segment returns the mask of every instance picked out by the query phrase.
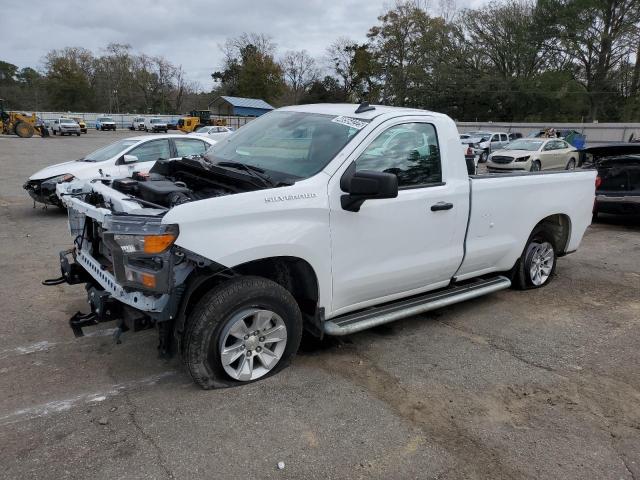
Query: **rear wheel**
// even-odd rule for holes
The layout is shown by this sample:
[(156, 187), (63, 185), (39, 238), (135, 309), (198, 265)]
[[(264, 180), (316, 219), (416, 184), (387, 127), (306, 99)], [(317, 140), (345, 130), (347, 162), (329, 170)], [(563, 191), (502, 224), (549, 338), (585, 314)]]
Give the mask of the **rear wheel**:
[(183, 359), (194, 381), (204, 389), (228, 387), (255, 381), (274, 374), (287, 366), (299, 347), (302, 331), (302, 317), (296, 301), (288, 291), (273, 281), (259, 277), (241, 277), (229, 281), (215, 288), (202, 298), (189, 317), (184, 339)]
[(557, 256), (554, 238), (550, 231), (542, 226), (535, 228), (528, 240), (524, 250), (514, 269), (513, 280), (513, 284), (516, 288), (523, 289), (528, 289), (539, 288), (550, 282), (554, 274), (557, 260)]

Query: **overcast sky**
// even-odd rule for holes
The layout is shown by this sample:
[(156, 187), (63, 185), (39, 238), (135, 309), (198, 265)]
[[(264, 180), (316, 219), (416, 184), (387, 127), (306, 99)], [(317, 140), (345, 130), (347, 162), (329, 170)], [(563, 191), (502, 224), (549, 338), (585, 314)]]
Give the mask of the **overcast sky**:
[[(318, 60), (324, 56), (327, 45), (340, 36), (346, 36), (358, 41), (363, 41), (368, 30), (387, 6), (394, 2), (378, 0), (209, 0), (168, 1), (164, 0), (119, 0), (72, 2), (63, 1), (42, 3), (42, 8), (37, 7), (38, 1), (26, 7), (18, 1), (0, 0), (3, 5), (0, 17), (0, 30), (3, 38), (0, 44), (0, 59), (22, 67), (29, 66), (41, 68), (43, 58), (47, 51), (68, 46), (82, 46), (99, 55), (106, 45), (113, 42), (130, 44), (136, 52), (163, 56), (176, 65), (182, 65), (190, 79), (198, 81), (203, 89), (209, 90), (212, 85), (210, 74), (221, 67), (222, 58), (219, 46), (228, 38), (247, 32), (265, 33), (272, 36), (280, 52), (305, 49)], [(482, 4), (485, 0), (457, 0), (458, 8)]]

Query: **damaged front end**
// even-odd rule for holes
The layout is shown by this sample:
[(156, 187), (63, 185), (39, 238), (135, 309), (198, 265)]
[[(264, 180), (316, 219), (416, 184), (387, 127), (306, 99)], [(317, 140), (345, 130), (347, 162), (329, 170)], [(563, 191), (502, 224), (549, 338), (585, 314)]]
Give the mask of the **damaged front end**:
[(136, 331), (156, 326), (160, 334), (160, 353), (165, 356), (171, 353), (173, 327), (189, 275), (196, 269), (206, 267), (210, 262), (175, 245), (175, 241), (179, 234), (178, 225), (162, 224), (162, 215), (143, 215), (134, 210), (130, 213), (110, 211), (100, 194), (93, 192), (62, 198), (68, 209), (70, 230), (74, 240), (74, 248), (60, 252), (61, 277), (43, 282), (46, 286), (64, 283), (72, 284), (85, 284), (90, 311), (86, 313), (77, 312), (68, 320), (76, 337), (83, 336), (83, 328), (103, 322), (117, 321), (115, 336), (118, 341), (121, 333), (129, 330)]

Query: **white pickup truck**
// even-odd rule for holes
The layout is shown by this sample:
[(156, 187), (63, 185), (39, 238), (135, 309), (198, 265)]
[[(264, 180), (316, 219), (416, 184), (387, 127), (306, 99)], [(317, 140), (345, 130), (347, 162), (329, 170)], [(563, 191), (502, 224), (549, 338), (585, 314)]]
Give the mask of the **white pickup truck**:
[(232, 386), (261, 379), (282, 369), (297, 351), (303, 330), (315, 336), (344, 335), (513, 286), (524, 289), (545, 286), (553, 277), (557, 258), (576, 250), (591, 219), (596, 171), (469, 176), (455, 123), (445, 115), (421, 110), (363, 105), (309, 105), (283, 108), (259, 117), (199, 157), (157, 162), (149, 175), (115, 180), (79, 181), (59, 184), (57, 189), (68, 209), (74, 247), (60, 254), (62, 277), (44, 283), (86, 283), (91, 313), (74, 315), (69, 322), (78, 336), (86, 326), (109, 320), (118, 320), (118, 331), (157, 327), (161, 353), (179, 350), (194, 381), (203, 388)]

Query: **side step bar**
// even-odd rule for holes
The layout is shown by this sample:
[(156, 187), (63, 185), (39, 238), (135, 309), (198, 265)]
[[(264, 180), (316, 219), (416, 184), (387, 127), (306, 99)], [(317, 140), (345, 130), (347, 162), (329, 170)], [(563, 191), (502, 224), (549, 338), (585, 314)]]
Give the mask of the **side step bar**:
[(512, 282), (506, 277), (499, 276), (486, 280), (481, 280), (471, 283), (452, 287), (436, 292), (432, 292), (408, 299), (398, 301), (381, 306), (327, 320), (324, 324), (324, 332), (329, 335), (340, 336), (350, 334), (408, 317), (478, 297), (501, 290), (509, 288)]

